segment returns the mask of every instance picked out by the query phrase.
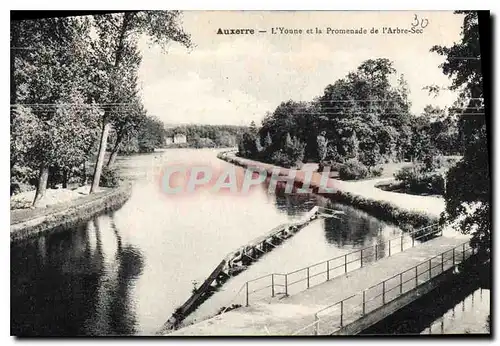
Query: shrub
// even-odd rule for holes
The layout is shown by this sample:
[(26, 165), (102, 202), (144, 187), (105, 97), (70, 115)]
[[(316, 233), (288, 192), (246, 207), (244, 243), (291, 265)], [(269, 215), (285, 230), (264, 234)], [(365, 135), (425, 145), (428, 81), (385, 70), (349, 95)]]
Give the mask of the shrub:
[(340, 162), (328, 161), (322, 161), (324, 162), (320, 162), (318, 166), (318, 172), (322, 172), (326, 170), (325, 168), (329, 167), (329, 171), (332, 172), (338, 172), (342, 166), (344, 164), (338, 163)]
[(370, 169), (370, 175), (374, 177), (379, 177), (381, 176), (383, 172), (383, 167), (381, 166), (377, 166), (379, 167), (374, 167)]
[(404, 167), (394, 174), (395, 178), (403, 183), (404, 187), (410, 192), (419, 194), (423, 193), (434, 194), (443, 194), (445, 185), (443, 177), (439, 173), (433, 172), (426, 172), (423, 167), (417, 165), (410, 167)]
[(120, 182), (120, 180), (117, 172), (116, 169), (105, 167), (103, 167), (103, 168), (100, 179), (99, 186), (104, 187), (108, 187), (113, 188), (118, 186)]
[(345, 180), (354, 180), (363, 179), (367, 177), (369, 173), (367, 167), (357, 160), (355, 159), (350, 159), (344, 164), (340, 167), (339, 171), (339, 175), (340, 179)]

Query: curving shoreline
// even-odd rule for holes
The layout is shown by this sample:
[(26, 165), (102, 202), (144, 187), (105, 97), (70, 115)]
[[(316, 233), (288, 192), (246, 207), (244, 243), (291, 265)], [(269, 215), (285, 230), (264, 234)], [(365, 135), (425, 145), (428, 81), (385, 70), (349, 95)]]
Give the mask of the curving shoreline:
[(15, 217), (11, 211), (10, 239), (12, 243), (18, 241), (33, 237), (46, 232), (56, 232), (73, 226), (77, 224), (88, 220), (102, 213), (120, 208), (129, 198), (131, 194), (132, 186), (129, 182), (116, 188), (101, 188), (101, 191), (91, 195), (87, 195), (69, 202), (49, 207), (41, 213), (39, 209), (25, 210), (22, 216)]
[[(320, 192), (321, 173), (314, 172), (311, 179), (310, 186), (315, 194), (321, 195), (340, 203), (349, 205), (360, 209), (382, 220), (397, 224), (402, 228), (406, 228), (409, 226), (413, 228), (421, 228), (438, 222), (440, 213), (444, 210), (444, 200), (433, 197), (417, 196), (398, 194), (381, 190), (375, 193), (370, 189), (375, 187), (367, 186), (367, 181), (359, 182), (348, 182), (330, 178), (328, 182), (328, 187), (333, 187), (336, 191), (332, 193)], [(255, 168), (265, 170), (269, 175), (272, 174), (273, 170), (278, 171), (280, 175), (285, 176), (289, 174), (290, 169), (285, 168), (262, 162), (236, 156), (234, 150), (218, 153), (217, 157), (222, 160), (246, 168)], [(304, 184), (305, 172), (298, 171), (294, 178), (295, 182), (299, 185)], [(375, 182), (371, 185), (376, 185), (376, 180), (372, 180)]]

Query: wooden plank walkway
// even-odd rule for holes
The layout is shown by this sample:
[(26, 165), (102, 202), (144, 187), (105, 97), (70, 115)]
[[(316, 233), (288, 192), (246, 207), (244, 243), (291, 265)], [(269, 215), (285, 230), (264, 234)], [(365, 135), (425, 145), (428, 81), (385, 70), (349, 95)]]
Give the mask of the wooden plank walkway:
[(453, 237), (444, 236), (437, 238), (415, 247), (385, 258), (339, 277), (296, 294), (282, 299), (277, 298), (268, 303), (263, 302), (252, 304), (251, 306), (239, 308), (193, 325), (188, 326), (166, 335), (172, 336), (189, 335), (195, 336), (200, 335), (291, 335), (299, 330), (315, 321), (315, 313), (320, 310), (348, 297), (357, 294), (370, 287), (405, 270), (413, 267), (445, 251), (450, 250), (467, 241), (463, 236)]

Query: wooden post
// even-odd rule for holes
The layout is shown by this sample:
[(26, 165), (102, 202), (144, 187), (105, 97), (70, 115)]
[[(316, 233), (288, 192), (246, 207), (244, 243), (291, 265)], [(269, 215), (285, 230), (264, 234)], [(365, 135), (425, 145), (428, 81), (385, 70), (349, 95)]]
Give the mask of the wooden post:
[(347, 273), (347, 253), (344, 257), (345, 263), (345, 273)]
[(378, 258), (378, 244), (375, 244), (375, 259), (377, 262)]
[(403, 276), (402, 278), (403, 274), (401, 272), (400, 275), (400, 296), (403, 292)]
[(360, 254), (360, 266), (363, 267), (363, 249), (361, 249)]
[(453, 248), (452, 253), (453, 262), (453, 266), (455, 266), (455, 248)]
[(326, 263), (327, 265), (327, 273), (326, 271), (327, 275), (327, 280), (328, 282), (330, 278), (329, 275), (330, 274), (329, 271), (330, 271), (329, 264), (329, 259)]
[(442, 253), (441, 256), (441, 267), (443, 273), (444, 271), (444, 253)]
[(415, 240), (415, 236), (413, 234), (412, 236), (412, 247), (414, 247)]

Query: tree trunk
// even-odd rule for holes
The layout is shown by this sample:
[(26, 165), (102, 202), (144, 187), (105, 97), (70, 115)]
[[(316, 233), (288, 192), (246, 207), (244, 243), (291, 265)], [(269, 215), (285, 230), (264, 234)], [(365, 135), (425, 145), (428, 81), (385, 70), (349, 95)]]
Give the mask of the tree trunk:
[(83, 164), (83, 174), (81, 176), (81, 184), (82, 186), (86, 185), (87, 179), (86, 162), (87, 161), (83, 161), (82, 166)]
[(64, 168), (66, 169), (63, 169), (63, 178), (62, 187), (66, 189), (67, 188), (68, 178), (68, 169)]
[(108, 135), (109, 134), (110, 124), (107, 122), (105, 122), (101, 134), (101, 138), (99, 148), (98, 156), (91, 185), (90, 194), (97, 191), (98, 189), (101, 174), (105, 155)]
[[(110, 111), (105, 111), (103, 118), (104, 125), (101, 134), (101, 139), (99, 149), (98, 159), (95, 166), (91, 189), (90, 190), (90, 194), (94, 192), (98, 189), (104, 159), (104, 155), (106, 150), (107, 141), (110, 125), (108, 122), (108, 112)], [(127, 12), (123, 14), (123, 18), (122, 23), (120, 29), (120, 33), (115, 57), (114, 68), (116, 71), (120, 64), (123, 56), (124, 43), (129, 21), (135, 14)], [(112, 83), (110, 86), (110, 95), (113, 95), (114, 87)]]
[(46, 190), (47, 186), (49, 172), (49, 168), (46, 164), (42, 164), (40, 168), (39, 178), (38, 183), (36, 194), (33, 203), (33, 207), (37, 207), (45, 195)]
[(109, 167), (111, 167), (114, 163), (118, 154), (118, 150), (122, 140), (123, 136), (118, 135), (116, 139), (115, 144), (113, 148), (110, 156), (106, 166)]

